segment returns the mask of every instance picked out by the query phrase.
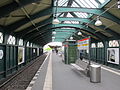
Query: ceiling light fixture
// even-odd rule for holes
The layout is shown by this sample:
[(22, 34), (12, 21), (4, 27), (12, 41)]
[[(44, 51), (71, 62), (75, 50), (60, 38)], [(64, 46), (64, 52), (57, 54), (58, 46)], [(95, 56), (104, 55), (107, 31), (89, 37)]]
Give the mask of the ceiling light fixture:
[(61, 22), (56, 18), (58, 17), (55, 17), (52, 22), (52, 24), (59, 24)]
[(71, 35), (70, 40), (73, 40), (73, 37)]
[(54, 31), (51, 33), (54, 35), (57, 33)]
[(98, 26), (102, 25), (102, 21), (101, 23), (99, 16), (97, 16), (97, 21), (95, 23), (96, 26)]
[(76, 34), (81, 35), (82, 35), (82, 33), (80, 31)]
[(52, 37), (52, 39), (55, 39), (55, 37)]
[(52, 24), (59, 24), (60, 22), (57, 17), (57, 12), (58, 4), (58, 0), (56, 1), (56, 5), (55, 16), (52, 22)]

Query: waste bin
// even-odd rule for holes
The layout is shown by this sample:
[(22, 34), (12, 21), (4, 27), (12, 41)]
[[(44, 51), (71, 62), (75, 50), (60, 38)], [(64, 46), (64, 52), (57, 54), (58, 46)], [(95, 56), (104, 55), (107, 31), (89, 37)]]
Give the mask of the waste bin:
[(96, 83), (100, 83), (101, 81), (101, 66), (99, 65), (90, 65), (90, 82)]

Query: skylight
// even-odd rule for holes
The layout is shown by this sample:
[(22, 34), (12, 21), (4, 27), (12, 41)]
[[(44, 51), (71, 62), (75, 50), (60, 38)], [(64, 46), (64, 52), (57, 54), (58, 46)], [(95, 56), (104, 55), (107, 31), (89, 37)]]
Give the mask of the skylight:
[(79, 24), (79, 22), (77, 21), (64, 21), (64, 23), (69, 24)]
[(101, 3), (103, 3), (107, 0), (97, 0)]

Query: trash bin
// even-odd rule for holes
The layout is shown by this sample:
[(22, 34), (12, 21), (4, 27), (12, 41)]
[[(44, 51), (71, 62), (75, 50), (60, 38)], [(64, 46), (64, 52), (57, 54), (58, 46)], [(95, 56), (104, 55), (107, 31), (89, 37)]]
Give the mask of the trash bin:
[(101, 81), (101, 66), (99, 65), (90, 65), (90, 82), (96, 83), (100, 83)]

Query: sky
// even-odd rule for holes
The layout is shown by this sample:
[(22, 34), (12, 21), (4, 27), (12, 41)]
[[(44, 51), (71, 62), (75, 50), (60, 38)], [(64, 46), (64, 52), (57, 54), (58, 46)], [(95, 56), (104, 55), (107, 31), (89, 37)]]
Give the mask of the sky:
[(47, 51), (45, 50), (50, 50), (50, 49), (49, 45), (54, 46), (62, 46), (62, 42), (51, 42), (47, 44), (43, 47), (43, 50)]

